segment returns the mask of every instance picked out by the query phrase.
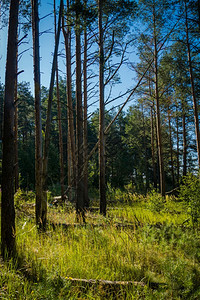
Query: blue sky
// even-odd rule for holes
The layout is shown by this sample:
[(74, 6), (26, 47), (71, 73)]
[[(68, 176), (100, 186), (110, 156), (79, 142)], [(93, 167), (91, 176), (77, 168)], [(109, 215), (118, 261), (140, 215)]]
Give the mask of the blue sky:
[[(41, 34), (40, 38), (41, 76), (41, 84), (48, 88), (50, 80), (52, 58), (52, 54), (54, 50), (54, 36), (53, 32), (54, 28), (54, 20), (53, 14), (45, 18), (40, 20), (40, 32), (46, 32), (43, 34)], [(26, 39), (26, 43), (22, 44), (19, 49), (19, 53), (23, 52), (24, 50), (28, 50), (23, 53), (22, 57), (19, 62), (19, 71), (23, 70), (25, 71), (18, 76), (18, 82), (25, 81), (30, 82), (31, 91), (34, 93), (33, 88), (33, 69), (32, 46), (32, 34), (31, 29)], [(116, 97), (120, 94), (122, 94), (129, 88), (133, 88), (136, 84), (133, 78), (136, 75), (125, 66), (123, 66), (120, 72), (121, 84), (115, 85), (112, 91), (112, 97)], [(5, 73), (6, 54), (7, 40), (7, 28), (3, 28), (0, 32), (0, 81), (4, 83)], [(39, 9), (39, 14), (41, 18), (53, 12), (53, 0), (42, 0)], [(64, 73), (60, 73), (61, 77), (65, 75), (65, 62), (64, 58), (60, 58), (59, 63), (59, 67)], [(118, 102), (114, 102), (109, 106), (116, 105), (123, 102), (126, 98), (122, 98), (116, 101)], [(61, 33), (60, 51), (64, 52), (63, 38)], [(98, 103), (89, 109), (94, 110), (98, 107)], [(24, 35), (21, 31), (20, 38)], [(131, 55), (134, 60), (136, 55)], [(59, 4), (59, 1), (56, 2)]]

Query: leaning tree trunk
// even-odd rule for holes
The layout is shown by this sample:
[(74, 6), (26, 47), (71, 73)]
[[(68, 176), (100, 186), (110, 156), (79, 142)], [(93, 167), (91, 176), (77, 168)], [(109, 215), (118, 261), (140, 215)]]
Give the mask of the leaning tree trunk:
[(35, 206), (36, 214), (36, 223), (38, 227), (41, 227), (41, 223), (43, 223), (42, 216), (42, 204), (43, 200), (42, 181), (42, 132), (41, 109), (41, 98), (40, 75), (40, 66), (39, 43), (39, 25), (38, 4), (38, 0), (32, 0), (32, 23), (33, 45), (33, 50), (34, 72), (34, 79), (35, 101), (35, 178), (36, 200), (36, 208)]
[(100, 201), (100, 213), (104, 215), (106, 215), (106, 192), (105, 171), (105, 136), (104, 132), (105, 126), (105, 114), (104, 93), (104, 59), (103, 38), (102, 13), (102, 8), (103, 2), (102, 0), (98, 0), (98, 11), (99, 17), (98, 15), (99, 37), (99, 103), (100, 101), (99, 108), (99, 179)]
[(185, 0), (185, 17), (186, 35), (186, 42), (188, 54), (188, 60), (190, 76), (191, 90), (192, 97), (193, 101), (194, 119), (195, 127), (196, 141), (197, 147), (198, 165), (200, 169), (200, 142), (199, 125), (198, 106), (195, 90), (194, 78), (193, 74), (193, 70), (191, 57), (191, 53), (189, 39), (188, 21), (187, 12), (187, 5)]
[[(75, 30), (76, 38), (75, 36), (76, 42), (76, 147), (77, 151), (76, 184), (76, 209), (77, 219), (80, 220), (85, 220), (84, 213), (84, 207), (83, 186), (83, 178), (82, 174), (83, 166), (83, 122), (82, 99), (82, 89), (81, 84), (82, 86), (81, 75), (81, 48), (80, 33), (79, 14), (77, 10), (76, 13), (76, 26)], [(75, 4), (79, 5), (80, 0), (77, 0)]]
[(158, 149), (159, 165), (160, 183), (160, 187), (161, 195), (164, 196), (165, 196), (165, 187), (164, 168), (163, 156), (162, 145), (161, 124), (160, 117), (160, 103), (158, 85), (158, 60), (157, 41), (156, 29), (155, 20), (155, 7), (153, 7), (154, 11), (153, 13), (154, 33), (154, 38), (153, 36), (154, 42), (154, 62), (155, 82), (155, 91), (156, 111), (156, 119), (157, 133)]
[[(57, 101), (58, 119), (59, 138), (59, 150), (60, 168), (60, 179), (61, 193), (62, 201), (64, 201), (64, 195), (65, 191), (64, 184), (64, 167), (63, 148), (63, 136), (62, 132), (61, 113), (60, 96), (59, 85), (59, 81), (58, 66), (58, 62), (56, 58), (56, 87)], [(55, 43), (56, 41), (56, 5), (55, 0), (54, 1), (54, 17)]]
[(15, 219), (14, 196), (14, 150), (14, 98), (16, 75), (16, 66), (17, 44), (18, 13), (19, 9), (19, 0), (11, 0), (10, 7), (9, 24), (8, 33), (7, 56), (5, 82), (4, 122), (3, 125), (3, 147), (2, 170), (2, 187), (1, 210), (1, 251), (3, 258), (12, 257), (15, 253)]

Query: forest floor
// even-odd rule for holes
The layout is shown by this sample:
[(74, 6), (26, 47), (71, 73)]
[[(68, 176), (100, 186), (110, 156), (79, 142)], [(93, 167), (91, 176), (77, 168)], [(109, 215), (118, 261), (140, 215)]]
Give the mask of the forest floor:
[[(49, 205), (48, 214), (49, 225), (46, 232), (38, 234), (34, 217), (34, 205), (33, 198), (23, 201), (17, 200), (16, 209), (16, 235), (18, 260), (7, 263), (0, 261), (0, 299), (148, 299), (200, 299), (200, 238), (198, 225), (195, 229), (191, 223), (190, 216), (185, 208), (184, 204), (173, 197), (168, 197), (162, 205), (155, 199), (143, 197), (139, 195), (125, 201), (110, 203), (107, 212), (107, 217), (103, 217), (94, 209), (86, 214), (86, 224), (73, 223), (76, 218), (74, 208), (66, 205), (55, 207)], [(92, 203), (95, 207), (98, 203)]]

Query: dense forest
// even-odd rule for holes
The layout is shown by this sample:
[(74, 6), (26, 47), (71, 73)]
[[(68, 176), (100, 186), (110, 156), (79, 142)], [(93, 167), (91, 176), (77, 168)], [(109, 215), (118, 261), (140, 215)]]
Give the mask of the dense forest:
[[(36, 0), (1, 0), (0, 5), (1, 32), (7, 32), (7, 50), (0, 47), (0, 54), (6, 53), (5, 78), (1, 67), (0, 88), (0, 138), (1, 228), (2, 282), (0, 279), (0, 298), (5, 299), (198, 299), (200, 292), (198, 285), (200, 276), (198, 246), (200, 248), (199, 229), (200, 207), (199, 189), (200, 145), (199, 121), (200, 69), (200, 0), (161, 1), (153, 0), (97, 0), (40, 1)], [(40, 53), (48, 53), (51, 60), (51, 70), (49, 74), (41, 72), (43, 58)], [(10, 281), (20, 269), (24, 288), (16, 281), (12, 288)], [(50, 50), (41, 39), (45, 34), (54, 46)], [(87, 271), (81, 261), (81, 257), (87, 257), (86, 252), (90, 258)], [(31, 64), (21, 65), (28, 50)], [(58, 249), (57, 266), (53, 259), (53, 247)], [(46, 21), (51, 28), (48, 32), (41, 23)], [(42, 77), (49, 81), (49, 86), (42, 86)], [(32, 83), (25, 80), (28, 73), (32, 74)], [(46, 15), (41, 15), (41, 8), (46, 8)], [(10, 269), (10, 279), (4, 274)], [(63, 268), (63, 264), (69, 264), (68, 269)], [(70, 244), (76, 249), (73, 254)], [(23, 296), (18, 298), (16, 290)]]

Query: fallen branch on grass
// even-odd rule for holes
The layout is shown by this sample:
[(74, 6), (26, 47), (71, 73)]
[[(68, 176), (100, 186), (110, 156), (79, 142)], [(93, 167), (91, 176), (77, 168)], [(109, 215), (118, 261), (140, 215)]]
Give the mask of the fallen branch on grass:
[(80, 283), (92, 285), (96, 284), (97, 285), (118, 286), (116, 285), (121, 286), (119, 285), (124, 286), (141, 286), (143, 287), (147, 285), (143, 282), (131, 281), (115, 281), (105, 280), (85, 279), (80, 279), (76, 278), (66, 277), (65, 279), (69, 280), (70, 281)]

